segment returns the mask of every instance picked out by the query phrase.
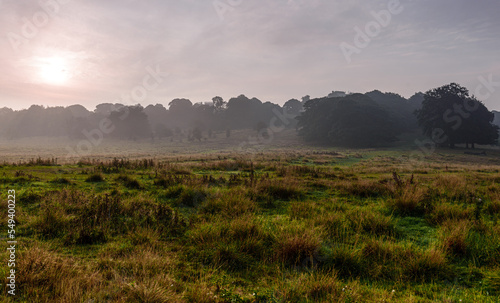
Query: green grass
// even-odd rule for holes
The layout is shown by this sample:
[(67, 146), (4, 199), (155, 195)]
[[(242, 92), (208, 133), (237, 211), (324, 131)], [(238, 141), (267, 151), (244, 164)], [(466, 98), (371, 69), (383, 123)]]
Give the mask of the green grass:
[[(500, 228), (498, 224), (500, 193), (500, 165), (495, 154), (476, 161), (455, 151), (444, 151), (431, 156), (426, 163), (402, 163), (394, 160), (408, 152), (394, 150), (330, 151), (314, 152), (305, 150), (300, 152), (271, 152), (260, 154), (250, 161), (238, 156), (191, 155), (165, 160), (108, 159), (52, 166), (52, 161), (37, 160), (30, 164), (5, 164), (0, 167), (2, 197), (0, 212), (2, 218), (7, 218), (7, 190), (16, 189), (16, 232), (18, 243), (17, 298), (1, 297), (4, 302), (436, 302), (497, 302), (500, 294)], [(6, 276), (8, 268), (2, 261), (0, 275)], [(3, 251), (0, 257), (5, 261), (8, 255)], [(6, 234), (6, 226), (2, 225), (1, 233)]]

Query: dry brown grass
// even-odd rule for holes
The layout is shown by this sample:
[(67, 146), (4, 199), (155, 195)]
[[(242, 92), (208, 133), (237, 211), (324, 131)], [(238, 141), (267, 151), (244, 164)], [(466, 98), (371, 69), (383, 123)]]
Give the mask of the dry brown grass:
[(82, 265), (75, 259), (65, 256), (64, 257), (38, 244), (34, 245), (21, 250), (18, 257), (18, 279), (16, 282), (19, 288), (18, 291), (27, 297), (36, 298), (45, 298), (40, 302), (81, 302), (86, 299), (92, 299), (94, 294), (98, 293), (105, 287), (106, 283), (101, 273)]
[(350, 225), (358, 232), (364, 232), (375, 235), (387, 235), (389, 236), (394, 235), (395, 231), (393, 222), (391, 217), (385, 216), (375, 211), (369, 211), (362, 209), (352, 209), (346, 213), (346, 218), (350, 221)]
[(452, 199), (465, 201), (468, 197), (470, 192), (470, 183), (467, 179), (465, 175), (449, 174), (440, 174), (436, 176), (432, 185), (435, 188), (439, 189), (443, 195), (447, 196)]
[(341, 283), (334, 272), (328, 273), (316, 273), (312, 274), (308, 273), (303, 273), (291, 279), (279, 282), (277, 292), (277, 296), (281, 302), (341, 302), (348, 298), (359, 298), (357, 290), (354, 285), (348, 286), (346, 292), (346, 287), (343, 288)]
[(436, 225), (440, 225), (449, 220), (468, 220), (472, 219), (474, 211), (472, 207), (466, 207), (459, 205), (452, 204), (446, 203), (442, 203), (437, 205), (429, 215), (427, 219), (430, 223)]
[(461, 257), (465, 256), (468, 252), (469, 248), (468, 249), (467, 237), (471, 228), (471, 223), (466, 220), (448, 220), (443, 223), (440, 232), (440, 236), (442, 243), (443, 250), (447, 253), (453, 256)]
[(391, 191), (387, 185), (375, 180), (362, 179), (360, 180), (345, 180), (337, 182), (335, 186), (342, 194), (352, 196), (364, 198), (377, 197), (387, 196), (390, 195)]
[(256, 203), (249, 198), (244, 193), (243, 189), (237, 189), (232, 191), (226, 192), (219, 192), (217, 193), (202, 204), (201, 208), (201, 212), (206, 214), (224, 216), (222, 217), (232, 218), (247, 214), (253, 213), (257, 208)]
[(390, 199), (386, 200), (386, 205), (396, 213), (400, 215), (419, 215), (423, 214), (432, 210), (433, 205), (431, 199), (427, 194), (428, 190), (415, 184), (411, 185), (407, 185), (400, 189), (394, 191), (394, 197)]
[(276, 221), (275, 223), (276, 233), (274, 237), (274, 252), (277, 260), (289, 265), (298, 266), (308, 266), (314, 263), (315, 258), (318, 254), (322, 243), (323, 234), (324, 234), (323, 230), (312, 226), (308, 226), (302, 222), (298, 221)]

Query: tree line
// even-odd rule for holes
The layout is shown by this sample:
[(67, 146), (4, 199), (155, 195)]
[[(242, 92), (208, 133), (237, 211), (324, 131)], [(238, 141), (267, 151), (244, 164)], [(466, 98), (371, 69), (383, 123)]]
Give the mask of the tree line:
[(418, 93), (407, 100), (396, 94), (384, 93), (376, 91), (365, 94), (351, 94), (344, 97), (329, 97), (311, 100), (304, 105), (305, 109), (304, 113), (297, 117), (299, 133), (305, 140), (338, 146), (355, 147), (372, 147), (385, 146), (396, 141), (401, 134), (421, 130), (423, 134), (431, 139), (431, 143), (440, 146), (454, 147), (459, 144), (474, 148), (476, 144), (492, 145), (498, 143), (498, 127), (495, 123), (495, 113), (488, 110), (482, 102), (470, 94), (466, 88), (454, 83), (437, 88), (432, 89), (425, 93)]
[(363, 94), (334, 91), (326, 97), (313, 99), (308, 96), (303, 97), (301, 101), (294, 99), (288, 100), (283, 106), (242, 95), (226, 100), (218, 96), (214, 97), (211, 102), (193, 104), (190, 100), (182, 98), (171, 100), (167, 108), (161, 104), (144, 106), (138, 105), (131, 106), (109, 103), (98, 104), (92, 112), (80, 105), (64, 107), (46, 107), (34, 105), (27, 109), (17, 111), (7, 108), (0, 109), (0, 136), (9, 139), (42, 136), (67, 137), (71, 139), (84, 139), (86, 132), (98, 128), (104, 121), (113, 127), (108, 137), (128, 140), (151, 139), (174, 139), (195, 141), (208, 140), (220, 134), (229, 137), (234, 129), (253, 129), (258, 132), (270, 127), (270, 122), (281, 112), (292, 119), (284, 126), (296, 130), (299, 136), (311, 143), (350, 147), (378, 147), (397, 142), (402, 134), (421, 131), (437, 145), (452, 147), (460, 143), (473, 147), (477, 144), (496, 144), (498, 139), (498, 127), (494, 124), (495, 114), (489, 111), (483, 103), (470, 95), (467, 89), (455, 83), (447, 85), (417, 94), (408, 99), (393, 93), (383, 93), (377, 90)]
[[(46, 107), (34, 104), (30, 108), (17, 111), (7, 108), (0, 109), (0, 137), (10, 139), (42, 136), (57, 137), (67, 137), (71, 139), (84, 139), (86, 132), (99, 128), (100, 123), (107, 120), (113, 130), (106, 135), (111, 138), (130, 140), (174, 138), (196, 140), (208, 139), (214, 136), (216, 132), (229, 136), (232, 130), (243, 129), (257, 129), (266, 128), (276, 112), (286, 110), (290, 113), (299, 114), (302, 109), (302, 102), (294, 99), (288, 101), (282, 106), (269, 102), (263, 102), (256, 98), (248, 98), (244, 94), (226, 101), (218, 96), (214, 97), (211, 102), (193, 104), (190, 100), (182, 98), (175, 99), (168, 103), (168, 108), (161, 104), (144, 106), (138, 105), (129, 106), (122, 104), (104, 103), (97, 105), (93, 112), (80, 105), (74, 105), (66, 107)], [(286, 127), (295, 127), (296, 123), (292, 123)]]

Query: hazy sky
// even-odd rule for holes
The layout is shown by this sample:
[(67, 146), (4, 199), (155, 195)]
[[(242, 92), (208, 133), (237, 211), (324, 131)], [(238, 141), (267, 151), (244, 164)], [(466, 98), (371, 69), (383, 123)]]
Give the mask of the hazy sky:
[[(489, 109), (500, 109), (500, 85), (481, 85), (489, 78), (500, 83), (500, 3), (496, 0), (402, 0), (387, 20), (388, 4), (394, 0), (188, 0), (55, 0), (0, 0), (0, 107), (25, 108), (32, 104), (51, 105), (68, 105), (79, 103), (92, 110), (97, 103), (118, 102), (129, 104), (165, 104), (177, 97), (190, 98), (193, 102), (208, 101), (217, 94), (226, 99), (241, 94), (281, 104), (290, 99), (304, 96), (323, 97), (333, 90), (364, 92), (375, 89), (399, 93), (407, 97), (418, 91), (423, 91), (455, 81), (478, 93)], [(355, 48), (356, 27), (366, 35), (366, 25), (371, 35), (369, 43), (360, 38), (349, 63), (341, 48), (343, 41)], [(161, 69), (163, 81), (158, 86), (152, 77), (146, 78), (147, 93), (142, 83), (149, 74), (148, 69)], [(385, 17), (377, 27), (373, 12)], [(133, 92), (134, 98), (127, 98)]]

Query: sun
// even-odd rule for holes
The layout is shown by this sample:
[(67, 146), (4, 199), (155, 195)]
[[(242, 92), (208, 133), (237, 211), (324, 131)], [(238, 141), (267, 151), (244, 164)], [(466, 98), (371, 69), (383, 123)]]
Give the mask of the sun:
[(39, 72), (40, 80), (46, 84), (57, 85), (63, 85), (67, 83), (70, 78), (70, 73), (68, 69), (68, 64), (65, 59), (56, 57), (50, 58), (45, 58), (40, 61), (39, 68)]

